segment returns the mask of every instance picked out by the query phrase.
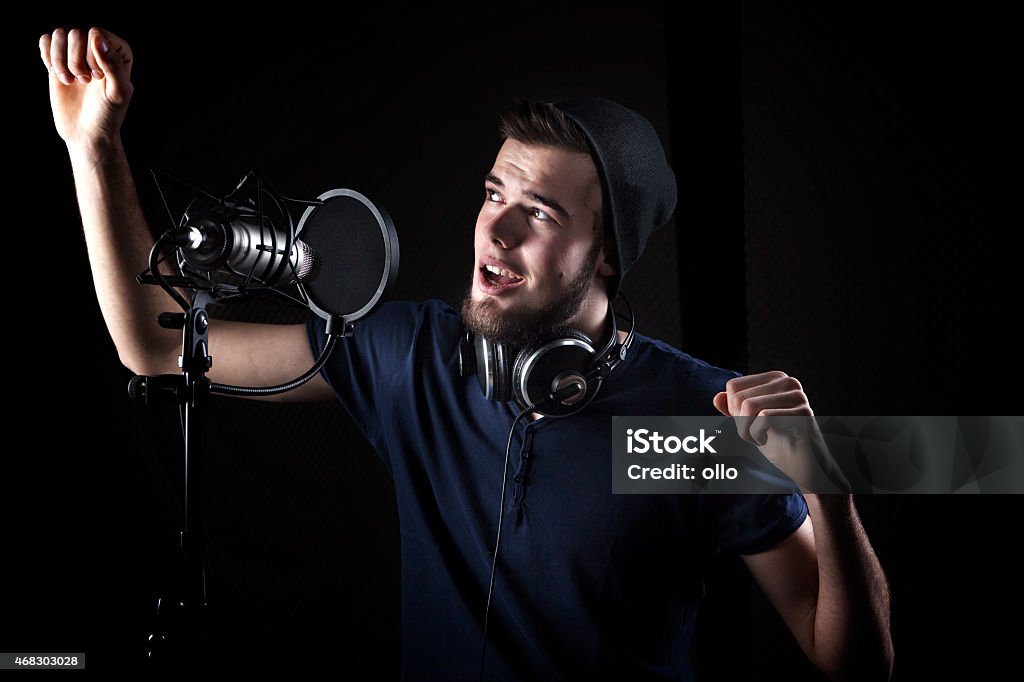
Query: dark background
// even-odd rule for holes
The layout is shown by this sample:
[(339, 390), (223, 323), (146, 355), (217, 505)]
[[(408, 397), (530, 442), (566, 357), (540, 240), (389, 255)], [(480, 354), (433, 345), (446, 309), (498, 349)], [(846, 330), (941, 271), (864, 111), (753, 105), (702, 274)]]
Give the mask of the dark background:
[[(391, 211), (404, 253), (395, 298), (459, 300), (468, 280), (473, 222), (481, 199), (481, 179), (498, 149), (494, 118), (514, 94), (547, 100), (575, 94), (607, 95), (647, 115), (662, 134), (680, 184), (675, 222), (660, 232), (623, 284), (638, 310), (639, 329), (716, 364), (748, 372), (780, 368), (802, 380), (817, 414), (1019, 414), (1019, 343), (1008, 325), (1020, 319), (1017, 250), (1019, 179), (1018, 16), (1010, 3), (954, 9), (854, 5), (828, 13), (814, 5), (729, 5), (693, 11), (631, 2), (625, 7), (520, 5), (408, 10), (385, 5), (332, 18), (296, 9), (218, 19), (169, 6), (152, 15), (45, 11), (9, 26), (7, 66), (17, 124), (8, 130), (17, 199), (28, 199), (29, 257), (10, 294), (20, 344), (8, 364), (12, 384), (4, 485), (9, 511), (0, 642), (1, 651), (86, 651), (90, 670), (139, 669), (150, 607), (173, 558), (179, 442), (175, 416), (129, 405), (121, 367), (95, 304), (66, 153), (52, 126), (35, 40), (57, 26), (104, 25), (132, 43), (136, 91), (123, 135), (153, 229), (166, 226), (146, 170), (158, 166), (220, 193), (256, 166), (286, 194), (310, 197), (334, 186), (356, 188)], [(206, 485), (213, 587), (214, 671), (240, 677), (289, 668), (394, 677), (399, 658), (398, 547), (393, 495), (384, 469), (335, 404), (286, 406), (217, 399), (211, 412)], [(1022, 592), (1011, 556), (1021, 547), (1018, 497), (875, 497), (856, 500), (892, 586), (897, 679), (994, 672), (1011, 659), (1016, 630), (994, 620), (1019, 614)], [(817, 679), (737, 561), (725, 559), (705, 614), (698, 665), (706, 678)], [(282, 315), (250, 310), (230, 314), (283, 323)]]

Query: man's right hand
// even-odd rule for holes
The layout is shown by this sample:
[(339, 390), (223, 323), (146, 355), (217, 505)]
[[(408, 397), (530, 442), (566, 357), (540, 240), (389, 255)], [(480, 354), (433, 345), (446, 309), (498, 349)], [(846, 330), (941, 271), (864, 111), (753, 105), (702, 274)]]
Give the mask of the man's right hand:
[[(40, 55), (48, 70), (51, 103), (57, 132), (67, 144), (98, 302), (122, 363), (135, 373), (148, 375), (176, 373), (182, 333), (157, 326), (156, 320), (171, 304), (159, 288), (139, 285), (134, 277), (147, 266), (152, 242), (119, 133), (133, 90), (130, 79), (133, 57), (127, 42), (106, 30), (95, 28), (88, 31), (58, 29), (40, 38)], [(286, 382), (304, 373), (314, 362), (305, 325), (271, 325), (218, 320), (209, 329), (209, 350), (215, 361), (208, 378), (219, 383), (266, 387)], [(272, 400), (323, 400), (333, 398), (333, 390), (319, 374), (313, 380)]]
[(130, 79), (133, 57), (131, 49), (125, 41), (108, 31), (94, 27), (86, 33), (79, 29), (66, 30), (58, 27), (52, 34), (43, 34), (39, 40), (40, 56), (49, 73), (50, 100), (57, 132), (69, 147), (109, 142), (117, 139), (133, 90)]

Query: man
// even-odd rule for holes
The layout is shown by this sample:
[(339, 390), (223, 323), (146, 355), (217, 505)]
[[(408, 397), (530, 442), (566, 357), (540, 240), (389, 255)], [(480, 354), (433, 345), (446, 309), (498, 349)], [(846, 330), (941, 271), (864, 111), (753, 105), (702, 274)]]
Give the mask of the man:
[[(597, 349), (614, 340), (608, 303), (652, 230), (667, 221), (675, 205), (675, 183), (656, 136), (646, 119), (610, 101), (590, 98), (546, 105), (524, 105), (503, 117), (504, 142), (487, 176), (475, 233), (473, 280), (461, 314), (438, 301), (386, 304), (342, 343), (321, 375), (281, 398), (301, 401), (339, 398), (380, 453), (394, 479), (402, 538), (403, 674), (406, 679), (476, 679), (484, 651), (484, 676), (505, 679), (595, 678), (688, 679), (690, 639), (709, 561), (719, 549), (738, 553), (812, 662), (835, 678), (886, 679), (892, 666), (887, 585), (848, 495), (711, 496), (611, 495), (610, 420), (618, 414), (811, 415), (800, 383), (778, 371), (738, 378), (642, 335), (581, 411), (561, 420), (537, 415), (514, 424), (519, 404), (486, 399), (474, 378), (459, 371), (463, 330), (511, 347), (527, 346), (550, 332), (590, 341)], [(90, 32), (57, 30), (40, 38), (56, 127), (69, 150), (98, 299), (122, 362), (138, 374), (175, 373), (180, 338), (152, 322), (167, 307), (163, 292), (133, 282), (151, 247), (119, 132), (132, 92), (130, 47), (118, 37), (95, 27)], [(322, 324), (279, 326), (220, 321), (210, 327), (211, 380), (236, 385), (278, 385), (305, 372), (323, 341)], [(802, 482), (801, 463), (814, 459), (813, 439), (774, 430), (745, 435), (797, 482)], [(506, 441), (512, 454), (510, 484), (504, 488)], [(498, 528), (504, 536), (494, 557)]]

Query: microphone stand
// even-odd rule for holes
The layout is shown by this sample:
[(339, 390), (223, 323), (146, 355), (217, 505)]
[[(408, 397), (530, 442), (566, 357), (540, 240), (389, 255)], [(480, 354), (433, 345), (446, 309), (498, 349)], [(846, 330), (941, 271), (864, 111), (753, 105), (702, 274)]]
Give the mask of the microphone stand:
[[(204, 415), (211, 393), (247, 396), (271, 396), (291, 390), (314, 378), (328, 361), (339, 339), (352, 335), (354, 322), (369, 312), (397, 276), (398, 250), (393, 223), (363, 196), (349, 190), (331, 190), (311, 202), (284, 197), (266, 187), (261, 175), (251, 170), (228, 196), (219, 198), (195, 186), (163, 173), (197, 193), (179, 225), (171, 216), (172, 228), (158, 239), (150, 253), (149, 268), (136, 278), (140, 284), (158, 284), (186, 312), (162, 313), (157, 318), (161, 327), (182, 330), (182, 352), (179, 358), (180, 375), (136, 376), (129, 383), (129, 397), (145, 404), (177, 404), (181, 420), (184, 444), (184, 476), (176, 571), (169, 594), (159, 595), (156, 601), (156, 625), (148, 636), (147, 657), (148, 666), (178, 674), (205, 673), (210, 645), (209, 564), (204, 522), (202, 474)], [(264, 292), (273, 287), (273, 278), (287, 267), (296, 282), (302, 278), (290, 258), (297, 236), (314, 210), (339, 197), (353, 199), (370, 210), (381, 227), (386, 251), (386, 274), (373, 298), (360, 309), (348, 314), (323, 311), (299, 284), (300, 298), (284, 295), (289, 302), (303, 306), (324, 318), (326, 341), (314, 365), (304, 375), (277, 386), (252, 388), (211, 383), (206, 374), (213, 364), (208, 349), (209, 318), (206, 309), (210, 302), (235, 300), (250, 292)], [(240, 271), (231, 262), (194, 264), (184, 257), (178, 263), (182, 276), (163, 275), (158, 268), (162, 248), (192, 246), (194, 230), (188, 221), (189, 210), (201, 216), (203, 205), (193, 206), (198, 198), (232, 210), (258, 225), (259, 240), (250, 254), (248, 272)], [(265, 198), (290, 228), (281, 246), (271, 223), (269, 245), (263, 241), (263, 227), (269, 224), (263, 208)], [(243, 285), (216, 286), (208, 272), (223, 269), (245, 280)], [(269, 283), (257, 271), (263, 252), (269, 252), (269, 260), (281, 259)], [(286, 204), (305, 205), (306, 211), (296, 230)], [(240, 193), (252, 179), (256, 181), (255, 196), (243, 201)], [(190, 303), (174, 287), (192, 289)], [(171, 213), (154, 170), (154, 179), (165, 207)]]
[[(340, 337), (351, 336), (355, 324), (340, 316), (331, 317), (326, 324), (327, 340), (319, 358), (306, 374), (292, 381), (274, 387), (250, 388), (212, 384), (206, 375), (213, 362), (208, 350), (208, 332), (210, 321), (206, 308), (216, 298), (213, 290), (195, 289), (186, 313), (163, 313), (157, 318), (161, 327), (182, 330), (182, 351), (179, 361), (181, 375), (136, 376), (129, 382), (129, 397), (148, 405), (177, 404), (181, 418), (184, 449), (184, 470), (182, 515), (180, 523), (176, 571), (169, 594), (159, 595), (156, 601), (156, 625), (148, 636), (147, 663), (150, 668), (180, 675), (206, 672), (210, 642), (209, 587), (209, 563), (205, 529), (202, 480), (204, 417), (211, 393), (242, 395), (271, 395), (288, 391), (314, 377), (328, 360)], [(188, 284), (187, 278), (162, 278), (177, 285)], [(153, 275), (140, 275), (140, 283), (157, 283)]]
[(209, 317), (205, 308), (212, 299), (209, 291), (195, 291), (188, 313), (164, 313), (158, 319), (162, 327), (181, 329), (183, 334), (182, 353), (179, 359), (182, 375), (165, 375), (153, 377), (135, 377), (129, 385), (129, 394), (148, 405), (176, 403), (180, 410), (184, 445), (184, 470), (182, 515), (180, 523), (176, 568), (170, 593), (159, 596), (156, 603), (156, 627), (148, 636), (147, 659), (149, 667), (181, 673), (201, 673), (205, 672), (210, 638), (208, 596), (209, 563), (205, 533), (202, 477), (204, 418), (212, 385), (206, 375), (213, 362), (208, 352)]

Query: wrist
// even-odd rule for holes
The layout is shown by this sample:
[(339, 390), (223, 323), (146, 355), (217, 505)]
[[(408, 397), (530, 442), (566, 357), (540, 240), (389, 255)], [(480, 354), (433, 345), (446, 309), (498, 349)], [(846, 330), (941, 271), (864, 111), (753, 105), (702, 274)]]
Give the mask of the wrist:
[(83, 162), (92, 165), (102, 163), (110, 159), (122, 157), (124, 152), (119, 133), (109, 137), (100, 137), (66, 142), (67, 149), (72, 163)]
[(832, 516), (840, 516), (847, 517), (855, 513), (855, 508), (853, 495), (844, 493), (829, 493), (825, 494), (807, 494), (804, 496), (809, 508), (812, 517), (819, 513), (823, 513)]

